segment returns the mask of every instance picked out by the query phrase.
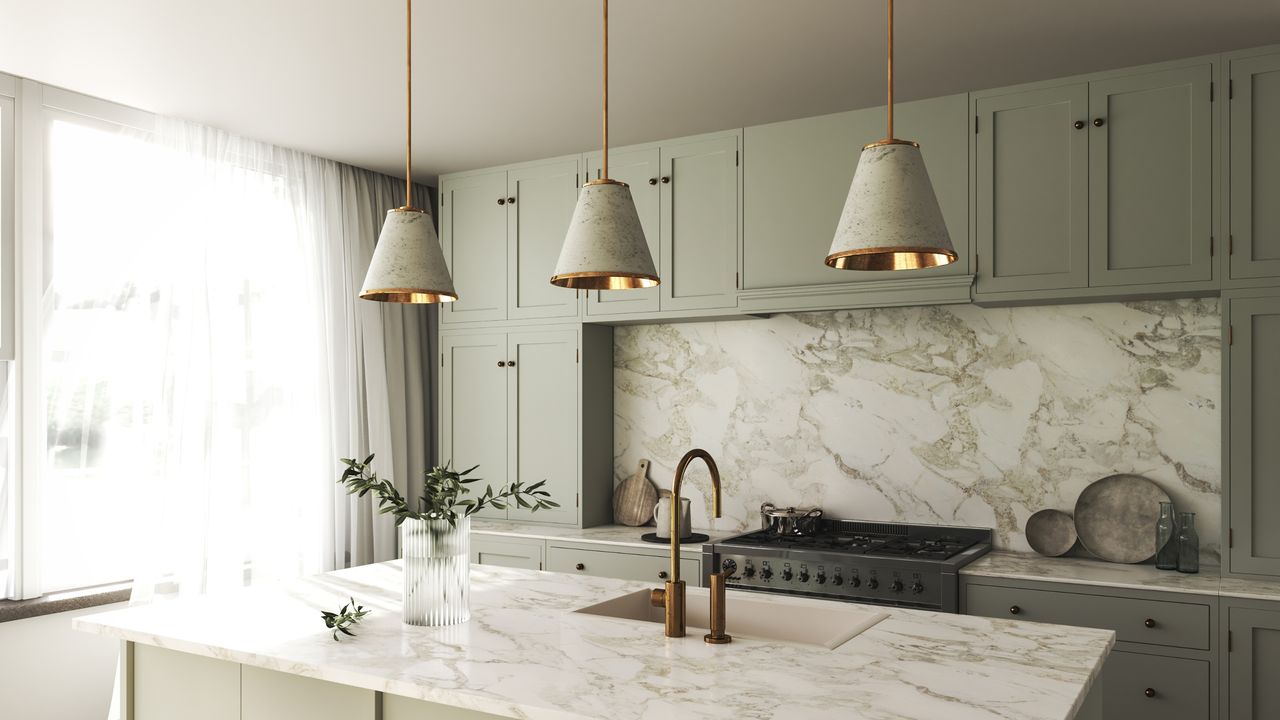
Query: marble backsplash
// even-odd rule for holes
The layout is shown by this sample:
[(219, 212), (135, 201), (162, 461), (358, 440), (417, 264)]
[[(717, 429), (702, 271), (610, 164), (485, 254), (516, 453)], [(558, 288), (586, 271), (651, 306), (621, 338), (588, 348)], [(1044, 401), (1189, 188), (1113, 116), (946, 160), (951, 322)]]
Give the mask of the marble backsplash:
[[(619, 479), (633, 472), (640, 458), (651, 459), (650, 479), (669, 489), (678, 458), (691, 447), (705, 447), (716, 459), (724, 480), (723, 517), (710, 526), (730, 531), (757, 527), (760, 503), (819, 507), (836, 517), (994, 527), (999, 548), (1029, 551), (1022, 527), (1031, 513), (1044, 508), (1070, 509), (1088, 483), (1113, 473), (1137, 473), (1153, 479), (1170, 493), (1180, 510), (1195, 511), (1206, 562), (1217, 562), (1220, 533), (1220, 317), (1217, 299), (991, 309), (971, 305), (786, 314), (763, 319), (618, 327), (615, 332), (615, 471)], [(695, 527), (709, 525), (710, 493), (706, 470), (698, 463), (686, 478)]]

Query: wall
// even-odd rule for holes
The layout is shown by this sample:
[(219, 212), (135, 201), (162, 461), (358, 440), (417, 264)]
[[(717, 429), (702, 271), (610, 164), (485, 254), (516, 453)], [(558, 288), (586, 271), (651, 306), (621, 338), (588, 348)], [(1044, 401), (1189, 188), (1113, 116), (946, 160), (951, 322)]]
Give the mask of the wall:
[[(756, 528), (760, 503), (822, 507), (829, 516), (993, 527), (1000, 547), (1028, 551), (1022, 527), (1030, 514), (1044, 508), (1070, 509), (1086, 484), (1113, 473), (1140, 473), (1162, 485), (1181, 509), (1195, 511), (1207, 562), (1216, 561), (1220, 531), (1220, 319), (1217, 299), (986, 309), (971, 305), (805, 313), (750, 320), (618, 327), (615, 333), (615, 473), (629, 475), (642, 457), (652, 460), (650, 479), (669, 488), (676, 463), (687, 448), (704, 447), (716, 458), (724, 479), (725, 517), (714, 526), (724, 529)], [(706, 527), (710, 487), (700, 466), (689, 478), (695, 525)]]
[(47, 615), (28, 619), (0, 623), (0, 717), (15, 720), (105, 720), (111, 702), (120, 644), (118, 640), (71, 630), (71, 621), (74, 617), (126, 607), (121, 604)]

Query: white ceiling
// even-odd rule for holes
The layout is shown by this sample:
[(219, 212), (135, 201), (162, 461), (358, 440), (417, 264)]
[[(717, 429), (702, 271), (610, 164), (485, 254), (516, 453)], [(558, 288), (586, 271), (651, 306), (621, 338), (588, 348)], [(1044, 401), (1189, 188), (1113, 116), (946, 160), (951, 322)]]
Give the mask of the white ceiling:
[[(403, 1), (391, 0), (0, 0), (0, 70), (393, 174), (403, 172)], [(620, 145), (882, 104), (884, 76), (884, 3), (880, 0), (613, 0), (611, 7), (611, 141)], [(439, 173), (586, 150), (599, 145), (599, 0), (415, 0), (415, 172), (426, 179)], [(1280, 42), (1280, 0), (900, 0), (897, 4), (897, 88), (904, 100), (1251, 46)]]

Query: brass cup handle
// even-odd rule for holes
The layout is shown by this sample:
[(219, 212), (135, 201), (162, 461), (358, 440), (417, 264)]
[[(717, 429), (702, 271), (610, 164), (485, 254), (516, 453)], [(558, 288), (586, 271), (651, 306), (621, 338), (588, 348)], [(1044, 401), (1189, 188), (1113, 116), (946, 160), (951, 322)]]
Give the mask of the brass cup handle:
[(1148, 628), (1153, 628), (1156, 626), (1156, 622), (1153, 618), (1148, 618), (1144, 620), (1144, 626)]
[(659, 578), (664, 580), (668, 578), (669, 574), (666, 570), (663, 570), (658, 573)]
[(506, 199), (504, 198), (498, 198), (497, 203), (497, 204), (501, 206), (506, 204)]
[(576, 570), (581, 571), (585, 570), (585, 565), (582, 563), (578, 563), (574, 566)]
[(506, 366), (506, 365), (505, 361), (497, 361), (497, 366), (501, 368)]
[(660, 181), (664, 184), (668, 184), (671, 182), (671, 178), (668, 176), (663, 176)]
[(1149, 698), (1155, 697), (1156, 691), (1152, 688), (1149, 687), (1144, 690), (1144, 695)]
[(516, 197), (508, 197), (507, 199), (507, 203), (510, 204), (515, 204), (516, 202)]
[(1104, 119), (1099, 117), (1094, 119), (1092, 123), (1094, 127), (1102, 127), (1105, 123)]
[(1086, 124), (1083, 120), (1078, 120), (1073, 123), (1073, 127), (1076, 129), (1083, 129)]
[(1021, 608), (1017, 605), (1012, 605), (1009, 610), (1010, 614), (1017, 615), (1021, 613)]
[(659, 182), (657, 178), (649, 178), (648, 180), (648, 184), (651, 185), (655, 185)]

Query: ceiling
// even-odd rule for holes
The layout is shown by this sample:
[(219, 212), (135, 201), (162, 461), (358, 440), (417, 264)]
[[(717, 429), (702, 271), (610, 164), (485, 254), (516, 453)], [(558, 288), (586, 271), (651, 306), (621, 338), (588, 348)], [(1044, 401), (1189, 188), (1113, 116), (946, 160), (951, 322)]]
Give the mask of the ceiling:
[[(403, 1), (385, 0), (0, 0), (0, 70), (152, 111), (204, 122), (233, 132), (392, 174), (403, 170)], [(620, 145), (883, 104), (885, 4), (880, 0), (613, 0), (611, 11), (611, 141)], [(415, 0), (415, 174), (421, 176), (593, 149), (599, 143), (600, 0)], [(898, 98), (905, 100), (1245, 47), (1280, 42), (1280, 1), (1262, 0), (900, 0), (895, 21)]]

